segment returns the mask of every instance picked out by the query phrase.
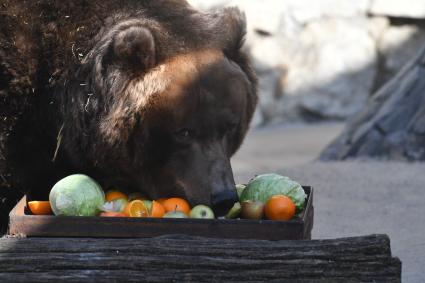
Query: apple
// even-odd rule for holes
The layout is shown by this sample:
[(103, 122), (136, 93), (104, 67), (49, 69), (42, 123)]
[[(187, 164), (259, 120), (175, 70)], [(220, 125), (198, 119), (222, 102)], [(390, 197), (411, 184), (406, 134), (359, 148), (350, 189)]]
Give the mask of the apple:
[(152, 201), (148, 200), (142, 200), (145, 206), (148, 210), (148, 214), (150, 215), (152, 210)]
[(241, 195), (244, 190), (245, 190), (246, 186), (247, 185), (242, 184), (238, 184), (235, 186), (236, 188), (239, 199)]
[(233, 219), (237, 218), (240, 214), (241, 210), (241, 204), (238, 202), (237, 201), (225, 216), (226, 219)]
[(190, 218), (209, 219), (214, 219), (215, 217), (215, 216), (211, 208), (205, 205), (197, 205), (191, 209), (190, 214)]
[(249, 219), (258, 220), (263, 218), (264, 212), (264, 205), (262, 202), (258, 201), (251, 201), (250, 200), (242, 202), (241, 207), (241, 217), (245, 219)]

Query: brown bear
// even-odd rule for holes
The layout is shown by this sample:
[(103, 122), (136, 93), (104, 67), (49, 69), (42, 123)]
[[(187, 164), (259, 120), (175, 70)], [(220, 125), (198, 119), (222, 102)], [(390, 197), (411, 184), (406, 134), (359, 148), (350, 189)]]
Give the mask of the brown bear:
[(73, 173), (85, 173), (96, 179), (105, 189), (112, 186), (131, 191), (140, 191), (153, 199), (165, 196), (179, 196), (189, 200), (191, 204), (201, 203), (212, 205), (220, 216), (237, 200), (230, 162), (230, 158), (241, 144), (249, 125), (257, 100), (255, 76), (246, 56), (241, 50), (246, 26), (244, 15), (237, 8), (228, 8), (209, 13), (197, 12), (184, 1), (172, 0), (108, 0), (42, 1), (0, 0), (0, 97), (2, 101), (0, 112), (1, 155), (2, 195), (16, 189), (29, 192), (33, 198), (46, 199), (51, 186), (61, 178)]

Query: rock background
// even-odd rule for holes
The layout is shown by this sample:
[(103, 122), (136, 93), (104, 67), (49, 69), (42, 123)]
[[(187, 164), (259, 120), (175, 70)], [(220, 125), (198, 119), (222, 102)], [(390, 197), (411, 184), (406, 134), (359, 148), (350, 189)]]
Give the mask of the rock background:
[(344, 130), (320, 155), (320, 160), (343, 160), (357, 158), (374, 158), (384, 160), (413, 161), (425, 161), (425, 43), (416, 56), (370, 98), (367, 104), (361, 111), (348, 121)]
[(425, 41), (425, 0), (256, 0), (188, 0), (192, 5), (205, 11), (228, 6), (237, 6), (247, 14), (248, 31), (245, 47), (250, 55), (259, 78), (259, 106), (253, 121), (253, 126), (284, 122), (303, 121), (310, 122), (326, 120), (344, 120), (361, 110), (365, 105), (370, 95), (392, 77), (421, 47)]

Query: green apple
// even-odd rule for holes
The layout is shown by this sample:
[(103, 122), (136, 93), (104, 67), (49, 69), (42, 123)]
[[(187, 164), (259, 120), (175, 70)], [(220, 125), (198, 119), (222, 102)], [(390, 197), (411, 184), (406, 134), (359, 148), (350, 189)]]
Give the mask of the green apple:
[(214, 219), (215, 217), (215, 216), (211, 208), (205, 205), (197, 205), (191, 209), (190, 214), (190, 218), (211, 219)]
[(151, 214), (152, 208), (152, 201), (148, 200), (142, 200), (144, 204), (148, 210), (149, 215)]
[(239, 198), (240, 198), (243, 191), (245, 190), (246, 186), (247, 185), (242, 184), (238, 184), (234, 187), (236, 187), (237, 193)]
[(233, 206), (225, 216), (226, 219), (234, 219), (238, 217), (241, 211), (241, 206), (239, 202), (236, 202)]

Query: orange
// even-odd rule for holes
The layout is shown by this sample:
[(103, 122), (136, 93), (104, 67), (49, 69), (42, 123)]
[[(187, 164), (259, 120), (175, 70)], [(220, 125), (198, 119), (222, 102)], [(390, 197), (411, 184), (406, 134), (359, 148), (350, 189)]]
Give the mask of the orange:
[(115, 190), (111, 190), (107, 192), (106, 191), (105, 198), (106, 202), (109, 202), (118, 199), (128, 199), (127, 195), (119, 191)]
[(292, 200), (288, 197), (283, 195), (275, 195), (268, 200), (265, 207), (265, 213), (267, 218), (271, 220), (290, 220), (295, 214), (296, 207)]
[(156, 201), (163, 205), (163, 203), (169, 198), (159, 198), (161, 199), (157, 199)]
[(167, 199), (162, 203), (164, 207), (166, 212), (169, 212), (180, 211), (185, 213), (188, 214), (190, 213), (190, 206), (187, 201), (181, 198), (173, 197), (174, 198), (169, 198)]
[(147, 217), (149, 214), (148, 210), (143, 201), (139, 200), (134, 200), (130, 202), (129, 202), (124, 209), (124, 213), (126, 216), (133, 217)]
[(157, 201), (152, 201), (152, 205), (151, 212), (150, 216), (156, 218), (162, 218), (165, 213), (165, 209), (163, 205)]
[(105, 217), (126, 217), (126, 214), (125, 214), (121, 212), (116, 212), (109, 211), (105, 212), (102, 212), (100, 215), (100, 216)]
[(29, 203), (28, 201), (28, 206), (33, 215), (50, 215), (52, 214), (52, 210), (49, 201), (30, 201)]

